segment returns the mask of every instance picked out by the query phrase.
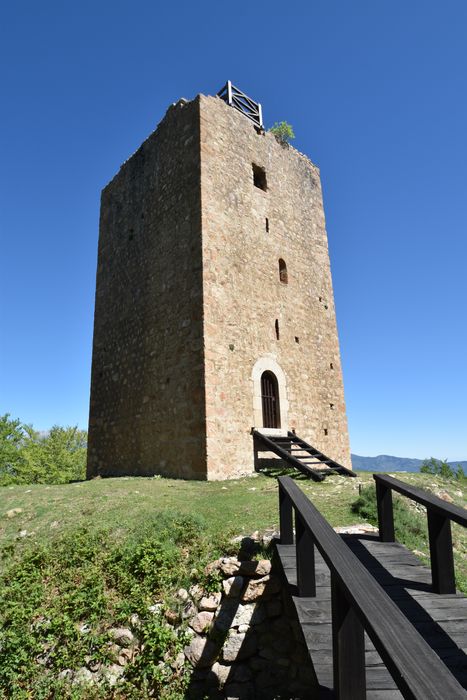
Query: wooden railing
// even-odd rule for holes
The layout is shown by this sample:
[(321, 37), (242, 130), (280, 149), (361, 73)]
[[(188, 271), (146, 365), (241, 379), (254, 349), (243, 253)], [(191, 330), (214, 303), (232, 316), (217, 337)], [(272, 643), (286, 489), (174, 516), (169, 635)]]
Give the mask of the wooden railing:
[(450, 504), (427, 492), (386, 475), (373, 474), (376, 484), (377, 503), (380, 540), (386, 542), (395, 542), (392, 491), (396, 491), (426, 507), (427, 515), (433, 592), (442, 594), (456, 593), (451, 527), (451, 520), (465, 527), (467, 526), (467, 513), (463, 508)]
[(310, 501), (290, 477), (279, 477), (280, 544), (294, 545), (293, 515), (295, 514), (295, 543), (298, 595), (308, 597), (316, 596), (314, 546), (318, 549), (331, 572), (331, 590), (334, 690), (337, 700), (364, 700), (366, 695), (364, 632), (366, 631), (404, 698), (423, 700), (466, 699), (466, 692), (420, 635)]
[(262, 109), (261, 104), (254, 101), (239, 89), (234, 86), (231, 81), (227, 81), (220, 91), (216, 95), (239, 111), (252, 121), (254, 122), (257, 127), (263, 129)]

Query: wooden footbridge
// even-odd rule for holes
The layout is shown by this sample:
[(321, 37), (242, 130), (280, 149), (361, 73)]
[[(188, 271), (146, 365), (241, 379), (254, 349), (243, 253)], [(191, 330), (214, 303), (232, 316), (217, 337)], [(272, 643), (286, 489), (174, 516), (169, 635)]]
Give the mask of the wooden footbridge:
[[(467, 512), (428, 493), (385, 475), (374, 475), (377, 490), (379, 525), (379, 536), (339, 536), (290, 477), (279, 477), (280, 541), (277, 551), (314, 670), (314, 683), (309, 698), (345, 700), (393, 700), (397, 698), (424, 700), (467, 700), (467, 598), (456, 593), (450, 521), (467, 527)], [(393, 489), (426, 507), (430, 545), (431, 571), (403, 546), (395, 541), (392, 506)]]

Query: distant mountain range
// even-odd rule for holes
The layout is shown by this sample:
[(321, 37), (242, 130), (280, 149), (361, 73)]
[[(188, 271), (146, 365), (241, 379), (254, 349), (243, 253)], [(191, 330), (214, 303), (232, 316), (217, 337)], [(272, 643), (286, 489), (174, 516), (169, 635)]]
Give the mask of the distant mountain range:
[[(379, 455), (375, 457), (368, 457), (351, 454), (353, 468), (357, 470), (380, 472), (405, 471), (410, 472), (418, 472), (421, 466), (425, 460), (412, 458), (404, 458), (387, 455)], [(447, 463), (454, 468), (460, 463), (466, 473), (467, 469), (467, 461), (455, 461)]]

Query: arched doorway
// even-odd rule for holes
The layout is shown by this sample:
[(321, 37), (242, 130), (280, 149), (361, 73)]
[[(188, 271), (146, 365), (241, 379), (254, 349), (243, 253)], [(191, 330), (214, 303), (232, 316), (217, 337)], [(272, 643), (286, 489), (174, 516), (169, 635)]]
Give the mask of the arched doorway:
[(261, 376), (261, 394), (262, 406), (263, 428), (281, 428), (280, 415), (280, 409), (278, 383), (277, 379), (273, 372), (269, 371), (264, 371)]

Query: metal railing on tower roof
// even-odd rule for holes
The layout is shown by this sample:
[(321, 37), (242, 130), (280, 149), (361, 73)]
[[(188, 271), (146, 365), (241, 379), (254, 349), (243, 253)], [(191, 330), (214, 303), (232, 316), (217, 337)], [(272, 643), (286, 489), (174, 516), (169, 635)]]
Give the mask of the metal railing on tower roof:
[(256, 124), (259, 128), (263, 129), (262, 109), (261, 104), (254, 101), (233, 85), (231, 81), (228, 81), (216, 95), (225, 101), (225, 102), (239, 111)]

